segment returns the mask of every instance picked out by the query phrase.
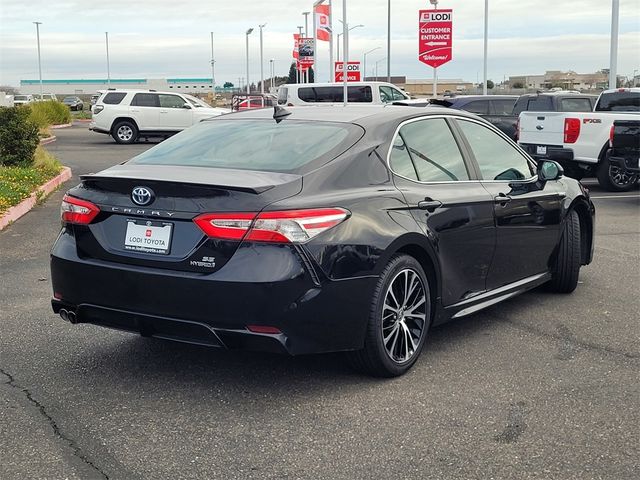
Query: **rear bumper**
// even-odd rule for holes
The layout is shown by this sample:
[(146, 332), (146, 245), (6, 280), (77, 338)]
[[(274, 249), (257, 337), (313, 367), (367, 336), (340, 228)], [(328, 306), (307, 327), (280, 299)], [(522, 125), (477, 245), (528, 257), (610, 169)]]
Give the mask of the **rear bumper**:
[(609, 162), (613, 165), (617, 166), (623, 170), (631, 174), (636, 174), (640, 173), (640, 159), (636, 157), (636, 158), (629, 157), (615, 156), (609, 156)]
[[(531, 156), (535, 159), (548, 159), (558, 161), (574, 161), (574, 152), (572, 149), (550, 145), (528, 144), (520, 144), (521, 147)], [(538, 147), (546, 147), (546, 154), (537, 154)]]
[[(308, 259), (303, 259), (295, 248), (288, 246), (288, 261), (282, 262), (282, 251), (277, 253), (277, 257), (269, 258), (274, 249), (257, 249), (255, 263), (237, 265), (232, 259), (220, 270), (211, 274), (192, 273), (133, 266), (78, 257), (72, 235), (61, 235), (52, 251), (51, 260), (52, 284), (55, 298), (52, 302), (54, 312), (59, 313), (62, 308), (73, 313), (75, 323), (87, 323), (136, 332), (145, 335), (192, 343), (223, 347), (282, 352), (294, 355), (358, 349), (362, 347), (368, 318), (369, 306), (376, 278), (366, 277), (335, 281), (309, 274)], [(270, 326), (280, 329), (280, 334), (253, 333), (246, 328), (250, 325)], [(270, 265), (270, 274), (258, 270), (260, 265)], [(250, 281), (255, 268), (255, 281)], [(278, 260), (277, 269), (272, 260)]]

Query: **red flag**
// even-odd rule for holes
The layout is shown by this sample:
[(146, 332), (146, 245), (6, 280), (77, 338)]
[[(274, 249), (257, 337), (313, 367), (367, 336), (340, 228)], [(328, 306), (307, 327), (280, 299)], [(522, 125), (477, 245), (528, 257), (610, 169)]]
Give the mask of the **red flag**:
[(298, 50), (299, 47), (298, 42), (300, 35), (298, 34), (293, 34), (294, 41), (293, 58), (297, 59), (299, 57)]
[(326, 41), (330, 41), (331, 31), (331, 20), (330, 5), (319, 5), (315, 7), (316, 21), (316, 36), (317, 40)]

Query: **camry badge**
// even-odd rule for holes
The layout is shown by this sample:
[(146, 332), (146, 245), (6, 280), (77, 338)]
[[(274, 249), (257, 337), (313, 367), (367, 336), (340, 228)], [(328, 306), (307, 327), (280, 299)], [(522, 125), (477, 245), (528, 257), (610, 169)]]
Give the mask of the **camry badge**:
[(135, 187), (131, 194), (131, 198), (134, 203), (141, 206), (145, 206), (150, 204), (154, 199), (154, 194), (152, 190), (146, 187)]

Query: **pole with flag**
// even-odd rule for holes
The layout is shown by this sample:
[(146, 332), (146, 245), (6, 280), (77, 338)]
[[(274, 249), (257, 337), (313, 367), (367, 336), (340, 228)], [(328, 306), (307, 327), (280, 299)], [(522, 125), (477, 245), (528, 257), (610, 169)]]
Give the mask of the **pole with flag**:
[[(314, 29), (314, 50), (317, 60), (317, 41), (329, 41), (330, 82), (333, 81), (334, 75), (333, 52), (333, 36), (331, 27), (332, 23), (331, 10), (331, 0), (329, 0), (328, 4), (324, 4), (326, 0), (319, 0), (314, 3), (313, 15)], [(316, 63), (316, 70), (317, 68), (317, 61)]]

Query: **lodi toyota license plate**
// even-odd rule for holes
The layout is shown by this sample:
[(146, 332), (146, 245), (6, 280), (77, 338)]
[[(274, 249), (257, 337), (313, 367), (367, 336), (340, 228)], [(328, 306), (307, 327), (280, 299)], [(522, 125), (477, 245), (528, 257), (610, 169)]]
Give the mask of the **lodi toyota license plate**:
[(128, 219), (124, 245), (124, 249), (142, 252), (158, 254), (168, 254), (170, 247), (172, 228), (173, 224), (164, 222), (138, 221)]
[(538, 145), (536, 148), (536, 154), (539, 155), (546, 155), (547, 153), (547, 146), (542, 146)]

